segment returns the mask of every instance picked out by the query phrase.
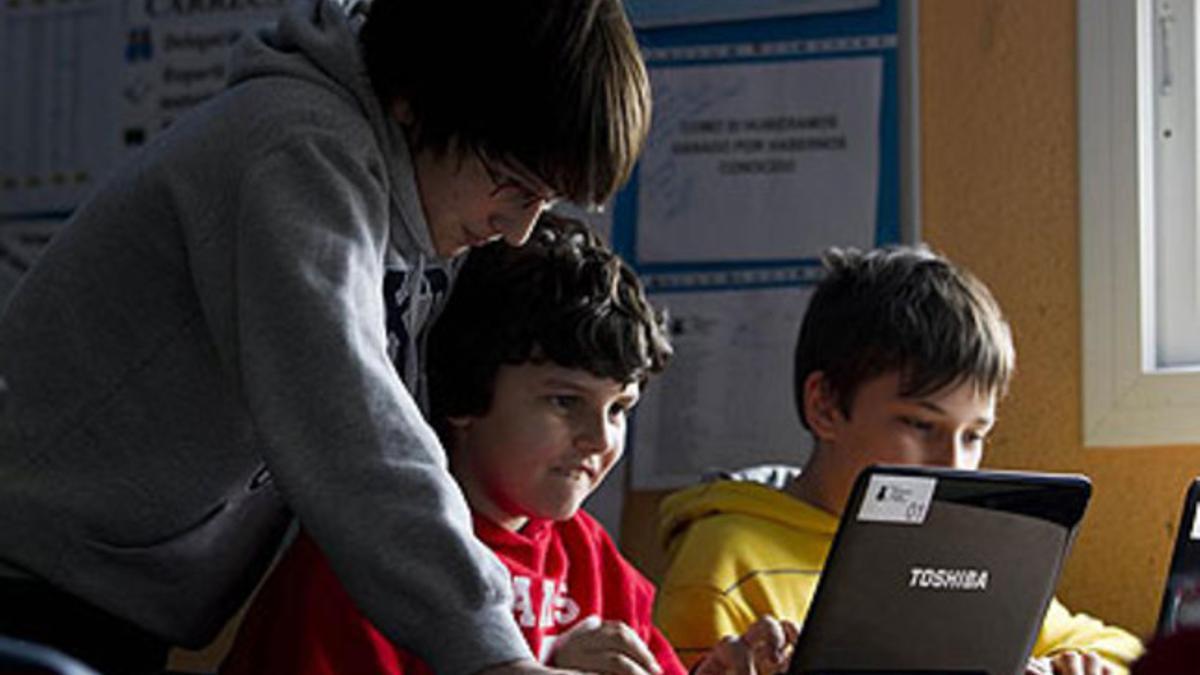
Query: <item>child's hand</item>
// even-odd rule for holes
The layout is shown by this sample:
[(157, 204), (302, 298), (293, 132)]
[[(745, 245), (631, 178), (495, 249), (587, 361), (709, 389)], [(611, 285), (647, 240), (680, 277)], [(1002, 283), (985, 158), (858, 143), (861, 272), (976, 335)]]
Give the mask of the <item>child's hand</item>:
[(589, 616), (558, 638), (555, 643), (551, 663), (555, 667), (595, 673), (607, 673), (615, 675), (657, 675), (662, 672), (659, 664), (647, 646), (629, 626), (619, 621), (601, 621), (599, 617)]
[(693, 675), (772, 675), (786, 670), (789, 664), (793, 645), (801, 629), (796, 623), (789, 620), (778, 620), (769, 615), (760, 618), (740, 637), (727, 636), (712, 649), (698, 665)]
[(1120, 671), (1115, 665), (1094, 652), (1083, 652), (1071, 650), (1048, 657), (1031, 658), (1026, 669), (1026, 675), (1117, 675)]

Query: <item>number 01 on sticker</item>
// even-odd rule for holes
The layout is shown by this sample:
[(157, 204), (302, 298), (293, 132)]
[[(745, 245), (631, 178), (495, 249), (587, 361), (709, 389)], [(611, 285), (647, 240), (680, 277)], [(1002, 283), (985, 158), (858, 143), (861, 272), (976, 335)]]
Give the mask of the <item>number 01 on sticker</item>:
[(935, 478), (923, 477), (872, 475), (868, 484), (867, 495), (862, 501), (857, 517), (859, 521), (918, 525), (924, 523), (937, 483)]

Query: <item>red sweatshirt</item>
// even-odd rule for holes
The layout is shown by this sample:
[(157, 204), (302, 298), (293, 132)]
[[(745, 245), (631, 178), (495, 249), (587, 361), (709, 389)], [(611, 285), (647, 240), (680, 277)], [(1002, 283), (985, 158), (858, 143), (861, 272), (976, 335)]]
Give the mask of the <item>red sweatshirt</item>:
[[(589, 615), (627, 623), (651, 649), (666, 675), (683, 675), (686, 671), (661, 632), (650, 623), (655, 588), (623, 558), (601, 525), (581, 510), (572, 518), (563, 522), (531, 521), (519, 532), (510, 532), (477, 515), (474, 520), (475, 534), (498, 555), (511, 572), (514, 594), (514, 615), (535, 655), (547, 663), (555, 639)], [(300, 675), (368, 674), (409, 675), (431, 673), (423, 661), (385, 639), (357, 609), (313, 541), (302, 532), (259, 592), (240, 629), (231, 653), (220, 669), (223, 675), (295, 674)]]

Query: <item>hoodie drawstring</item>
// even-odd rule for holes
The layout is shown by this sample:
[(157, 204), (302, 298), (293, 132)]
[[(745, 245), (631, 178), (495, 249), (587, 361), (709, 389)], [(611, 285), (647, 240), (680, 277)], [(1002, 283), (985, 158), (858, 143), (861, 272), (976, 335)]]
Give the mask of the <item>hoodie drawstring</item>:
[(410, 270), (406, 283), (405, 294), (408, 300), (407, 307), (402, 318), (406, 339), (402, 377), (423, 409), (425, 404), (425, 388), (419, 364), (418, 334), (424, 323), (431, 297), (428, 283), (425, 278), (426, 259), (423, 255), (417, 257), (416, 266)]
[(453, 266), (449, 269), (429, 264), (426, 257), (420, 256), (415, 259), (413, 268), (392, 268), (385, 271), (384, 288), (388, 355), (395, 369), (418, 404), (423, 407), (428, 403), (426, 376), (423, 368), (426, 334), (441, 305), (440, 300), (448, 294), (451, 285)]

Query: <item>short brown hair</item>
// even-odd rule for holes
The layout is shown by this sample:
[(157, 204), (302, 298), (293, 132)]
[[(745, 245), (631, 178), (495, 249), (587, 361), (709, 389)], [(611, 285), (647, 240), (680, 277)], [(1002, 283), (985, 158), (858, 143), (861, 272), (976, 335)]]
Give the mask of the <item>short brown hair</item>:
[(672, 353), (663, 315), (649, 304), (636, 273), (582, 222), (544, 212), (524, 247), (512, 247), (499, 240), (471, 252), (462, 267), (446, 307), (430, 333), (428, 359), (431, 418), (441, 432), (448, 417), (485, 414), (491, 405), (495, 378), (500, 366), (535, 362), (579, 369), (623, 383), (643, 380), (665, 367)]
[(980, 391), (1004, 395), (1016, 363), (1010, 329), (994, 297), (979, 279), (923, 246), (893, 246), (863, 252), (855, 249), (830, 248), (823, 256), (826, 275), (813, 294), (801, 326), (795, 352), (794, 371), (794, 393), (801, 422), (809, 429), (804, 402), (804, 383), (813, 372), (823, 372), (843, 413), (848, 416), (855, 396), (862, 383), (891, 371), (900, 373), (902, 396), (923, 396), (957, 383), (970, 382)]
[(374, 0), (360, 35), (368, 72), (376, 91), (385, 102), (404, 98), (414, 117), (414, 143), (443, 152), (450, 148), (481, 153), (500, 162), (516, 160), (564, 197), (582, 204), (600, 204), (608, 200), (629, 176), (645, 141), (650, 121), (650, 92), (644, 64), (620, 0), (514, 0), (475, 2), (444, 0)]

